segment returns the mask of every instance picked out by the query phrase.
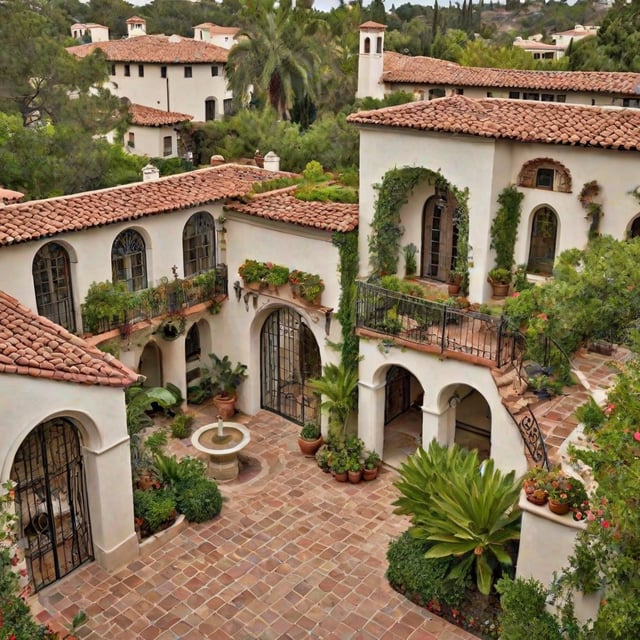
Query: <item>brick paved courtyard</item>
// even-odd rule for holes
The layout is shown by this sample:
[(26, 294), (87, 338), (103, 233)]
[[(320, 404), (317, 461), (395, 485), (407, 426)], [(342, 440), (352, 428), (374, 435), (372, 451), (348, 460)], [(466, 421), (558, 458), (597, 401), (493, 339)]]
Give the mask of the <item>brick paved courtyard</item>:
[[(475, 637), (414, 605), (391, 589), (385, 578), (387, 544), (407, 528), (408, 520), (393, 514), (391, 505), (397, 494), (392, 484), (398, 474), (385, 468), (376, 481), (354, 485), (336, 483), (330, 475), (322, 473), (313, 460), (301, 457), (297, 445), (298, 426), (264, 411), (244, 420), (251, 430), (251, 442), (245, 450), (249, 464), (237, 482), (220, 485), (225, 501), (221, 515), (207, 523), (186, 526), (176, 537), (111, 575), (92, 562), (34, 596), (32, 606), (40, 621), (64, 626), (80, 608), (90, 616), (77, 635), (90, 640), (174, 639), (257, 640), (309, 638), (340, 639), (469, 640)], [(207, 406), (197, 411), (196, 427), (213, 421), (213, 412)], [(196, 453), (187, 441), (172, 441), (171, 450), (179, 453)]]

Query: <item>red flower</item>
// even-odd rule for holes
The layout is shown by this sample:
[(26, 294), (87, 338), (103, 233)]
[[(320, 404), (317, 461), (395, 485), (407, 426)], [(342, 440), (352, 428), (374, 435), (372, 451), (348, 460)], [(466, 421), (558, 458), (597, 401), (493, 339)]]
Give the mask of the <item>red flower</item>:
[(636, 431), (633, 436), (635, 441), (640, 441), (640, 431)]
[(609, 528), (610, 526), (610, 521), (606, 520), (603, 520), (601, 523), (602, 527), (605, 528)]
[(547, 314), (543, 313), (538, 313), (536, 317), (544, 321), (548, 320), (548, 318)]

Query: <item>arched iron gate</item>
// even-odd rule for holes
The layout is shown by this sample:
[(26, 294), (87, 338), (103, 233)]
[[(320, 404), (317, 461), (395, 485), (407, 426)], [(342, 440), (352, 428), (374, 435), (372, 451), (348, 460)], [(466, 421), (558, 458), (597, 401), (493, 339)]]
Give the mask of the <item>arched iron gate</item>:
[(309, 380), (321, 376), (321, 362), (319, 349), (312, 332), (298, 313), (288, 308), (282, 308), (273, 312), (264, 323), (261, 333), (261, 407), (275, 412), (299, 424), (319, 420), (319, 398), (308, 385)]
[(16, 484), (16, 511), (19, 517), (19, 534), (23, 545), (33, 587), (38, 590), (66, 575), (83, 563), (93, 559), (93, 550), (83, 462), (77, 429), (69, 419), (57, 418), (40, 424), (31, 431), (18, 450), (12, 469), (12, 479)]

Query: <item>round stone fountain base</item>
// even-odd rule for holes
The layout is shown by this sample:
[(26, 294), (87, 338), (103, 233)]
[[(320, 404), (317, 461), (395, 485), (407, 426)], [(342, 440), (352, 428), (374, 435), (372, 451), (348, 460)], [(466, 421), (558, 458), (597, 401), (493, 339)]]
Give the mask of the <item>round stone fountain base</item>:
[(220, 483), (233, 481), (237, 478), (239, 471), (238, 453), (250, 442), (250, 435), (248, 429), (242, 424), (230, 422), (225, 422), (220, 425), (215, 423), (206, 425), (195, 431), (191, 438), (194, 448), (209, 455), (208, 474), (211, 478)]

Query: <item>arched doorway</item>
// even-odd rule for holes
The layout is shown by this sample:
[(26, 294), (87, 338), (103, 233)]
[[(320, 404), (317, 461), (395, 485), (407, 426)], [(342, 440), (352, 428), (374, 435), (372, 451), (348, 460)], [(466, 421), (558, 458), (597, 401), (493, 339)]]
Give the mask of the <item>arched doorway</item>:
[(263, 324), (260, 341), (261, 373), (261, 406), (300, 424), (310, 421), (316, 421), (319, 417), (319, 398), (308, 385), (309, 380), (321, 376), (321, 361), (319, 348), (311, 330), (306, 324), (300, 314), (289, 308), (280, 308), (271, 313)]
[(386, 371), (385, 388), (384, 436), (383, 457), (385, 463), (397, 468), (421, 445), (422, 431), (422, 415), (421, 406), (423, 402), (424, 392), (423, 387), (412, 373), (403, 367), (393, 365)]
[(36, 591), (63, 577), (85, 562), (93, 559), (93, 548), (84, 470), (79, 433), (77, 428), (69, 418), (56, 418), (42, 423), (30, 432), (21, 445), (14, 460), (10, 478), (16, 483), (16, 510), (18, 517), (19, 542), (23, 546), (31, 581)]
[(427, 278), (446, 282), (455, 264), (457, 253), (457, 238), (458, 234), (456, 212), (457, 201), (450, 191), (445, 193), (436, 191), (435, 195), (429, 198), (423, 207), (422, 228), (422, 251), (421, 276)]
[(489, 459), (491, 452), (491, 413), (489, 405), (482, 394), (468, 385), (460, 384), (447, 400), (449, 409), (455, 413), (455, 423), (454, 442), (460, 446), (469, 450), (476, 449), (480, 460)]
[(640, 216), (637, 216), (632, 222), (629, 231), (629, 238), (633, 239), (639, 236), (640, 236)]
[(153, 342), (149, 342), (145, 346), (139, 361), (138, 372), (145, 377), (143, 384), (144, 387), (159, 387), (163, 386), (162, 364), (162, 359), (160, 350), (157, 344)]
[(551, 275), (555, 259), (557, 229), (558, 223), (556, 213), (550, 208), (545, 206), (536, 210), (533, 216), (530, 244), (529, 257), (527, 268), (527, 272), (545, 275)]

